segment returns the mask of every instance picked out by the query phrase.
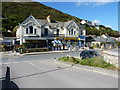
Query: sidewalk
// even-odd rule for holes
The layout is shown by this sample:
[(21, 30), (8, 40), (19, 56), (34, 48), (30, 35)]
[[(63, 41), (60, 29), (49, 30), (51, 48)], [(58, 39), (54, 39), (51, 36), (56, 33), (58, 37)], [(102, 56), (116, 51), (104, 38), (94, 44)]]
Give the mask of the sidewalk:
[[(0, 52), (1, 55), (4, 55), (13, 56), (11, 55), (16, 56), (14, 55), (19, 56), (30, 55), (34, 55), (45, 54), (58, 53), (67, 52), (65, 53), (70, 52), (78, 52), (83, 50), (85, 49), (80, 49), (78, 50), (72, 50), (68, 51), (68, 50), (54, 51), (42, 52), (36, 52), (24, 53), (22, 54), (10, 51), (2, 52)], [(95, 50), (104, 51), (102, 49), (94, 48), (96, 49), (92, 49)]]
[(105, 69), (97, 67), (87, 66), (88, 65), (75, 64), (68, 62), (64, 62), (57, 59), (56, 59), (53, 61), (63, 64), (68, 65), (72, 67), (80, 69), (89, 71), (101, 74), (106, 75), (112, 76), (118, 78), (118, 71), (108, 70), (110, 69)]
[(33, 55), (46, 54), (56, 53), (60, 53), (67, 52), (65, 53), (70, 52), (78, 52), (82, 50), (73, 50), (69, 51), (67, 50), (62, 50), (60, 51), (54, 51), (42, 52), (35, 52), (20, 54), (23, 55)]
[(73, 50), (69, 51), (67, 50), (55, 51), (41, 52), (33, 52), (20, 54), (20, 53), (9, 51), (4, 52), (0, 52), (0, 55), (13, 56), (22, 56), (29, 55), (33, 55), (46, 54), (56, 53), (60, 53), (67, 52), (65, 53), (72, 52), (78, 52), (82, 50), (83, 49), (79, 50)]
[[(83, 50), (85, 49), (81, 49), (77, 50), (69, 50), (71, 51), (67, 50), (55, 51), (42, 52), (35, 52), (20, 54), (23, 55), (34, 55), (45, 54), (58, 53), (67, 52), (65, 53), (70, 52), (78, 52)], [(94, 50), (98, 50), (102, 51), (102, 49), (92, 49)]]
[(4, 52), (0, 52), (0, 55), (13, 56), (20, 56), (20, 53), (18, 53), (10, 51), (6, 51)]

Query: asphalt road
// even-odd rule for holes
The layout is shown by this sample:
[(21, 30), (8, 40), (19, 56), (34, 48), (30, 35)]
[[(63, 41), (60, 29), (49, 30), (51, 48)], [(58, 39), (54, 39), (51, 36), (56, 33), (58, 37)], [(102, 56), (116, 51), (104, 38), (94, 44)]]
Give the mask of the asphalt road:
[[(82, 68), (76, 68), (62, 63), (56, 62), (55, 58), (57, 58), (68, 55), (73, 56), (79, 56), (79, 53), (80, 51), (76, 52), (62, 53), (44, 54), (38, 55), (20, 56), (11, 56), (9, 57), (5, 56), (1, 57), (3, 58), (3, 67), (9, 66), (8, 67), (10, 68), (9, 73), (11, 85), (11, 86), (15, 86), (18, 88), (118, 88), (118, 78), (111, 76), (106, 75), (81, 69)], [(3, 76), (5, 76), (5, 73), (3, 73)], [(4, 72), (4, 69), (3, 70)]]

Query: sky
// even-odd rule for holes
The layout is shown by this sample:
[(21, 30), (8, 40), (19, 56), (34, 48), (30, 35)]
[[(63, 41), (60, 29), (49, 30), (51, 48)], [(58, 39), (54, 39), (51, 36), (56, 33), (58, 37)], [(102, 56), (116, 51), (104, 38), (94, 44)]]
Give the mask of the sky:
[(47, 6), (54, 8), (63, 12), (64, 13), (66, 13), (79, 18), (82, 19), (83, 19), (96, 22), (97, 23), (100, 25), (104, 25), (108, 27), (110, 27), (114, 30), (118, 30), (118, 2), (39, 2)]

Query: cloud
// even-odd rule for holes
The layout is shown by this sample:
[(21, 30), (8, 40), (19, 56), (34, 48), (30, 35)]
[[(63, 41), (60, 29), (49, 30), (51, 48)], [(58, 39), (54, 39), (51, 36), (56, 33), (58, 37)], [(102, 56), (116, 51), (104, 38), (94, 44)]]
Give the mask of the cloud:
[(91, 6), (95, 5), (93, 6), (99, 6), (107, 4), (111, 2), (118, 2), (120, 0), (77, 0), (75, 3), (75, 4), (77, 7), (83, 5), (87, 6), (88, 5), (93, 5)]
[(89, 4), (84, 2), (118, 2), (120, 0), (33, 0), (31, 1), (44, 2), (75, 2), (79, 3), (80, 2), (85, 4), (83, 5), (85, 5)]
[(107, 27), (112, 28), (112, 26), (106, 25), (103, 26)]
[(95, 21), (91, 21), (94, 23), (99, 24), (101, 21), (97, 19), (93, 20)]
[(85, 6), (92, 4), (91, 2), (75, 2), (76, 6), (78, 7), (82, 5), (86, 5)]

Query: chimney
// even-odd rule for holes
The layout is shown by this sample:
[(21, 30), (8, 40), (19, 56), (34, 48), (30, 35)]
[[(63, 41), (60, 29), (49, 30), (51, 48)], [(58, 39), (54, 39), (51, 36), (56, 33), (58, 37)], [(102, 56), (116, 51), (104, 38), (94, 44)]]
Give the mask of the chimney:
[(47, 20), (49, 24), (51, 23), (50, 16), (51, 15), (47, 16)]

